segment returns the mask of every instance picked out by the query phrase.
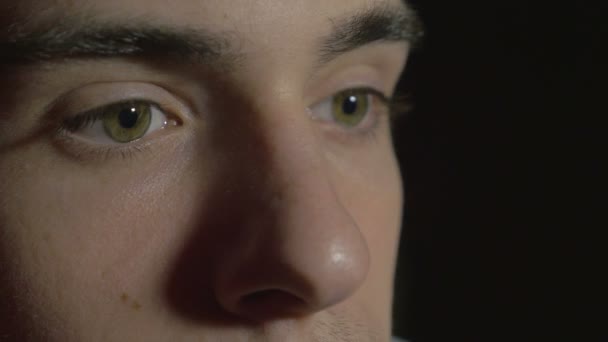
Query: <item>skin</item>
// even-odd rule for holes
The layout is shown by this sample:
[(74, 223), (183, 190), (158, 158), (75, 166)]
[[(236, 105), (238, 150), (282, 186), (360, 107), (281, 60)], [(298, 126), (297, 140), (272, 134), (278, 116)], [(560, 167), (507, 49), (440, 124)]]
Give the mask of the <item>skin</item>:
[[(100, 18), (127, 22), (134, 16), (163, 24), (231, 33), (243, 54), (236, 69), (223, 73), (198, 64), (142, 63), (126, 58), (48, 63), (11, 68), (2, 82), (0, 121), (0, 305), (0, 341), (386, 341), (390, 338), (392, 286), (402, 207), (402, 183), (391, 142), (389, 118), (377, 101), (367, 119), (378, 123), (351, 129), (325, 118), (317, 105), (344, 89), (364, 85), (390, 95), (404, 66), (408, 50), (407, 43), (377, 42), (344, 54), (319, 68), (315, 68), (317, 40), (331, 30), (331, 19), (381, 1), (346, 0), (340, 1), (310, 0), (219, 1), (185, 0), (170, 3), (166, 0), (52, 1), (21, 1), (16, 15), (36, 14), (31, 22), (84, 13)], [(66, 118), (122, 99), (129, 94), (161, 103), (177, 124), (151, 133), (129, 151), (112, 146), (102, 152), (83, 139), (58, 139), (55, 131), (41, 130), (42, 123), (59, 124)], [(399, 7), (400, 1), (386, 1)]]

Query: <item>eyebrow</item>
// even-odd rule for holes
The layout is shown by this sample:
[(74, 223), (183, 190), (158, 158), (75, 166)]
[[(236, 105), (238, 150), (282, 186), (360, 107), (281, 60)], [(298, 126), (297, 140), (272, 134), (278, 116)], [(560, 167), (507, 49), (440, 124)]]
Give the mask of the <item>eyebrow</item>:
[(333, 28), (329, 36), (324, 38), (320, 49), (320, 64), (326, 63), (347, 52), (377, 41), (407, 41), (414, 47), (419, 44), (423, 36), (423, 26), (416, 12), (408, 6), (378, 5), (336, 20), (331, 20)]
[[(186, 29), (146, 24), (131, 24), (122, 26), (116, 23), (89, 23), (85, 25), (77, 25), (72, 20), (72, 25), (59, 25), (48, 29), (31, 31), (15, 29), (16, 25), (11, 26), (14, 32), (9, 32), (8, 38), (0, 41), (0, 63), (7, 65), (14, 64), (26, 64), (69, 59), (132, 57), (157, 58), (175, 60), (179, 62), (194, 61), (210, 64), (234, 65), (243, 55), (235, 45), (234, 36), (202, 30)], [(319, 63), (324, 64), (347, 52), (376, 41), (408, 41), (414, 46), (423, 35), (422, 27), (415, 12), (406, 6), (379, 5), (336, 19), (331, 19), (332, 29), (330, 34), (322, 38), (319, 45)], [(70, 19), (63, 22), (69, 23)]]
[(236, 57), (229, 39), (220, 34), (213, 34), (203, 30), (193, 30), (155, 26), (144, 24), (121, 26), (112, 23), (100, 24), (95, 23), (82, 27), (71, 27), (59, 26), (46, 30), (14, 34), (4, 41), (0, 42), (0, 62), (6, 64), (19, 64), (68, 59), (125, 57), (135, 57), (162, 58), (180, 60), (195, 60), (207, 63), (212, 63), (220, 59), (232, 59)]

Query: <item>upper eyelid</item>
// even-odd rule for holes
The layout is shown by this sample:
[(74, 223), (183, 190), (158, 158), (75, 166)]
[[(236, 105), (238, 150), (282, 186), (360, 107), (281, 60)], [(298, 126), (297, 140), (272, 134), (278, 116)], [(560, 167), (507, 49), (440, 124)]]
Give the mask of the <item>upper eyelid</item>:
[(85, 128), (93, 122), (102, 119), (105, 112), (104, 109), (123, 104), (136, 103), (145, 103), (157, 108), (165, 114), (167, 114), (167, 112), (162, 106), (155, 102), (149, 100), (136, 98), (134, 99), (129, 99), (100, 106), (76, 115), (65, 118), (64, 119), (61, 125), (61, 129), (66, 129), (69, 131), (74, 131)]
[(61, 96), (55, 101), (49, 105), (45, 111), (50, 115), (49, 120), (52, 122), (62, 121), (79, 116), (86, 115), (109, 106), (131, 101), (135, 101), (146, 102), (155, 105), (166, 113), (168, 113), (179, 116), (181, 120), (187, 120), (192, 115), (193, 109), (183, 100), (167, 89), (158, 85), (144, 82), (101, 82), (99, 83), (89, 84), (72, 90)]
[(348, 52), (334, 60), (322, 68), (315, 72), (311, 73), (306, 82), (308, 88), (318, 95), (317, 91), (326, 92), (331, 89), (337, 89), (342, 85), (351, 81), (360, 81), (366, 84), (374, 85), (379, 89), (386, 89), (388, 93), (390, 88), (396, 83), (400, 74), (403, 70), (408, 53), (408, 49), (404, 42), (383, 42), (377, 41), (371, 44), (363, 46), (355, 50)]
[(392, 95), (387, 95), (381, 91), (371, 87), (360, 87), (358, 88), (354, 88), (353, 91), (357, 92), (361, 91), (362, 93), (366, 93), (372, 95), (373, 95), (379, 99), (383, 104), (389, 104), (391, 101)]
[(387, 95), (380, 90), (373, 87), (367, 86), (353, 86), (355, 87), (346, 88), (339, 91), (335, 92), (319, 101), (315, 103), (310, 107), (312, 107), (316, 105), (325, 101), (330, 101), (334, 97), (346, 93), (351, 92), (357, 94), (362, 94), (371, 95), (378, 99), (384, 105), (390, 106), (392, 101), (393, 95)]
[(317, 103), (341, 92), (354, 89), (365, 90), (369, 90), (382, 99), (390, 99), (392, 94), (394, 85), (391, 80), (387, 79), (374, 68), (365, 65), (354, 68), (346, 68), (336, 72), (332, 75), (328, 75), (317, 80), (308, 85), (307, 88), (311, 89), (310, 99), (310, 103)]

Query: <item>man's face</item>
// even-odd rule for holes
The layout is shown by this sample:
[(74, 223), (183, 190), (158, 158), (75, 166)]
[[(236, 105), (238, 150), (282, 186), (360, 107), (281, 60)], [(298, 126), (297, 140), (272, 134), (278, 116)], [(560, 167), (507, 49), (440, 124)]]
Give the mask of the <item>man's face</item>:
[(3, 53), (0, 101), (0, 341), (385, 341), (389, 339), (393, 273), (402, 207), (401, 179), (391, 144), (388, 109), (382, 98), (391, 96), (406, 59), (408, 44), (393, 33), (403, 5), (397, 0), (216, 1), (210, 0), (30, 0), (2, 3), (2, 41), (17, 40)]

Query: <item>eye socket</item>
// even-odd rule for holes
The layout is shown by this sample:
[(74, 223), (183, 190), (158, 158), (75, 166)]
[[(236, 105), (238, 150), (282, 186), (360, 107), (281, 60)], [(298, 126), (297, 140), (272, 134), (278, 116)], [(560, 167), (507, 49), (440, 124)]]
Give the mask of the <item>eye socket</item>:
[(65, 120), (62, 128), (74, 135), (86, 140), (100, 144), (126, 144), (137, 140), (152, 132), (163, 128), (168, 125), (169, 119), (167, 115), (155, 104), (148, 101), (140, 100), (131, 100), (107, 105)]
[(374, 106), (376, 102), (380, 102), (380, 105), (384, 105), (388, 110), (390, 100), (380, 92), (374, 89), (368, 88), (354, 88), (341, 91), (309, 108), (313, 116), (322, 120), (333, 122), (348, 129), (360, 128), (367, 120), (366, 120), (374, 110)]

